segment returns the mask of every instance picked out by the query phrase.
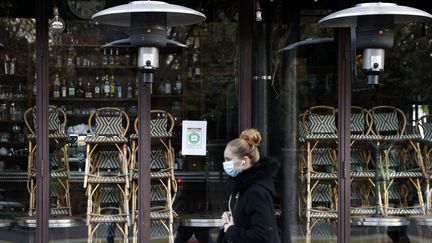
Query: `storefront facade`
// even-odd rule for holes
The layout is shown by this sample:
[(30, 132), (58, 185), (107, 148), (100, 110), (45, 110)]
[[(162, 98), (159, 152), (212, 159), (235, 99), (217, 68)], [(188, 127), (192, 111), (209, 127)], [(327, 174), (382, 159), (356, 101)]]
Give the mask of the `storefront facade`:
[[(280, 172), (275, 180), (278, 192), (275, 204), (283, 242), (346, 241), (368, 236), (371, 241), (382, 240), (427, 242), (431, 240), (430, 170), (428, 132), (430, 94), (428, 82), (431, 75), (430, 23), (394, 26), (394, 46), (386, 51), (385, 68), (376, 85), (369, 85), (361, 69), (362, 57), (360, 49), (356, 54), (356, 65), (351, 65), (350, 58), (353, 54), (349, 30), (322, 28), (317, 24), (321, 18), (337, 10), (353, 6), (362, 1), (168, 1), (203, 12), (207, 18), (202, 24), (168, 28), (168, 38), (184, 44), (187, 48), (171, 45), (160, 50), (159, 66), (152, 85), (142, 88), (149, 93), (150, 118), (142, 123), (150, 126), (148, 139), (139, 140), (140, 128), (139, 114), (146, 111), (138, 102), (140, 77), (137, 67), (137, 50), (127, 43), (116, 44), (111, 42), (128, 37), (130, 29), (94, 23), (89, 17), (97, 11), (129, 1), (0, 1), (1, 26), (0, 113), (0, 174), (2, 197), (0, 239), (9, 242), (33, 240), (37, 242), (114, 240), (128, 239), (133, 242), (172, 242), (177, 226), (184, 224), (184, 219), (217, 218), (226, 208), (228, 196), (224, 186), (226, 177), (221, 166), (225, 144), (245, 128), (256, 127), (263, 133), (261, 152), (276, 158), (281, 162)], [(207, 121), (206, 156), (182, 155), (182, 123), (186, 120)], [(146, 175), (141, 175), (139, 151), (145, 148), (151, 162)], [(139, 176), (147, 176), (150, 199), (140, 197)], [(432, 12), (432, 6), (419, 2), (396, 1), (396, 3)], [(55, 21), (66, 25), (55, 30)], [(53, 13), (55, 8), (59, 9), (59, 20)], [(138, 221), (153, 218), (139, 226)]]

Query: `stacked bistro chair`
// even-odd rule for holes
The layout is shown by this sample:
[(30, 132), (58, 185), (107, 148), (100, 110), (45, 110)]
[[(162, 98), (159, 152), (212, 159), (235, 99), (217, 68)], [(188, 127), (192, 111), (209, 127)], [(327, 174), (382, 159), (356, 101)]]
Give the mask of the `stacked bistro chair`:
[(432, 159), (431, 155), (432, 149), (432, 114), (428, 114), (421, 117), (416, 120), (415, 126), (417, 134), (421, 135), (421, 139), (419, 142), (420, 150), (418, 160), (421, 161), (421, 169), (423, 173), (424, 179), (425, 177), (423, 189), (422, 191), (425, 193), (425, 211), (428, 215), (432, 214), (431, 196), (430, 181), (432, 177), (432, 163), (431, 159)]
[(351, 185), (351, 215), (371, 215), (375, 213), (375, 209), (372, 192), (373, 190), (373, 184), (374, 172), (371, 168), (370, 164), (371, 160), (371, 153), (367, 146), (370, 138), (372, 119), (368, 110), (362, 107), (356, 106), (351, 106), (351, 175), (352, 180)]
[[(51, 181), (50, 186), (50, 217), (61, 216), (72, 216), (70, 193), (69, 190), (69, 182), (70, 174), (68, 158), (68, 148), (69, 138), (64, 131), (67, 121), (66, 113), (61, 109), (55, 106), (49, 106), (48, 116), (49, 142), (49, 165)], [(34, 216), (36, 213), (36, 167), (37, 165), (35, 160), (36, 144), (36, 131), (37, 127), (36, 112), (36, 108), (28, 108), (24, 114), (24, 120), (29, 132), (28, 137), (28, 147), (29, 153), (28, 160), (27, 187), (30, 195), (28, 216)]]
[[(298, 155), (299, 180), (301, 185), (302, 191), (306, 191), (306, 183), (307, 161), (307, 155), (306, 151), (305, 146), (306, 129), (304, 125), (303, 120), (304, 113), (303, 113), (299, 115), (297, 127), (298, 141), (299, 148)], [(299, 210), (300, 216), (305, 209), (306, 209), (307, 201), (305, 193), (303, 197), (302, 195), (299, 200)]]
[(128, 140), (126, 136), (129, 126), (129, 118), (127, 114), (119, 108), (111, 107), (104, 107), (98, 109), (90, 115), (88, 122), (90, 134), (85, 140), (86, 146), (86, 158), (84, 182), (87, 198), (87, 217), (86, 221), (88, 228), (88, 242), (103, 241), (110, 238), (113, 239), (117, 237), (124, 242), (128, 242), (128, 228), (131, 223), (129, 208), (130, 187), (128, 170), (129, 156)]
[[(375, 173), (379, 173), (380, 181), (375, 182), (379, 192), (376, 196), (380, 206), (379, 213), (385, 216), (392, 215), (412, 215), (425, 213), (420, 181), (423, 176), (421, 169), (422, 165), (421, 161), (418, 156), (420, 149), (418, 142), (421, 137), (417, 134), (407, 134), (406, 129), (407, 119), (403, 111), (396, 107), (392, 106), (377, 106), (370, 109), (370, 113), (372, 118), (372, 134), (375, 138), (376, 143), (379, 149), (376, 151), (377, 155), (374, 160), (375, 166)], [(419, 201), (419, 205), (409, 205), (408, 199), (411, 194), (417, 194)]]
[[(173, 243), (173, 220), (176, 215), (172, 207), (173, 200), (177, 190), (177, 186), (174, 174), (174, 153), (172, 145), (172, 133), (174, 126), (174, 119), (171, 114), (163, 110), (151, 110), (150, 129), (151, 141), (151, 189), (150, 194), (151, 198), (151, 232), (152, 236), (157, 236), (168, 235), (170, 243)], [(131, 142), (131, 162), (130, 166), (131, 186), (132, 200), (131, 198), (134, 239), (135, 243), (137, 239), (138, 221), (137, 216), (138, 210), (137, 206), (138, 200), (138, 163), (141, 162), (137, 160), (138, 146), (138, 132), (139, 134), (138, 124), (139, 120), (137, 118), (134, 123), (136, 133), (130, 136)]]
[(323, 220), (331, 220), (337, 218), (337, 154), (337, 136), (336, 119), (337, 109), (330, 106), (315, 106), (308, 109), (302, 117), (302, 122), (306, 132), (305, 140), (306, 154), (306, 210), (306, 215), (308, 235), (310, 235), (312, 228)]

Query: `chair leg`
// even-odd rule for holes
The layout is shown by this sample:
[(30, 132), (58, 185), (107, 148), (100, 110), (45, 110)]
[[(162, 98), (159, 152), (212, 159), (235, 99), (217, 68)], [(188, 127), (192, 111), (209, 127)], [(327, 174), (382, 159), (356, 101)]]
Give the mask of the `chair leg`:
[(133, 243), (137, 243), (138, 237), (138, 230), (137, 223), (138, 222), (134, 223), (133, 228), (133, 238), (132, 236)]
[(30, 194), (29, 211), (29, 216), (33, 216), (35, 213), (36, 202), (35, 199), (36, 187), (35, 178), (30, 178)]
[(172, 207), (171, 188), (171, 178), (168, 178), (167, 187), (167, 203), (169, 215), (168, 229), (169, 237), (169, 243), (173, 243), (174, 242), (173, 233), (173, 226), (172, 228), (173, 222), (173, 211)]
[(129, 242), (128, 237), (129, 234), (128, 229), (129, 228), (127, 223), (123, 223), (124, 227), (124, 243), (128, 243)]
[(88, 240), (88, 243), (92, 243), (93, 242), (93, 238), (92, 225), (90, 224), (88, 224), (88, 238), (87, 236)]

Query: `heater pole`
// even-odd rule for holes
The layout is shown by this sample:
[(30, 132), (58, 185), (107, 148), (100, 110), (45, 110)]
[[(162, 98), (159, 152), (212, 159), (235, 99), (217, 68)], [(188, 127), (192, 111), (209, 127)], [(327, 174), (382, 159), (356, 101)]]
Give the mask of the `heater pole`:
[(150, 174), (150, 116), (151, 104), (150, 83), (145, 81), (146, 74), (139, 72), (139, 80), (138, 111), (139, 131), (138, 142), (139, 146), (138, 153), (138, 172), (139, 170), (138, 177), (138, 242), (150, 242), (151, 231), (150, 227), (151, 223), (150, 212), (150, 189), (151, 187)]

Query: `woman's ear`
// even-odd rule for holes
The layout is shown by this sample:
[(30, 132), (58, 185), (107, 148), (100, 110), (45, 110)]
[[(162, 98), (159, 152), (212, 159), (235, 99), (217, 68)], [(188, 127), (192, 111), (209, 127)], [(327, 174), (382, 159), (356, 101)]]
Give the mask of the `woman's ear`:
[(251, 159), (247, 156), (243, 156), (241, 159), (244, 161), (244, 166), (247, 168), (249, 168), (253, 166), (253, 163)]

